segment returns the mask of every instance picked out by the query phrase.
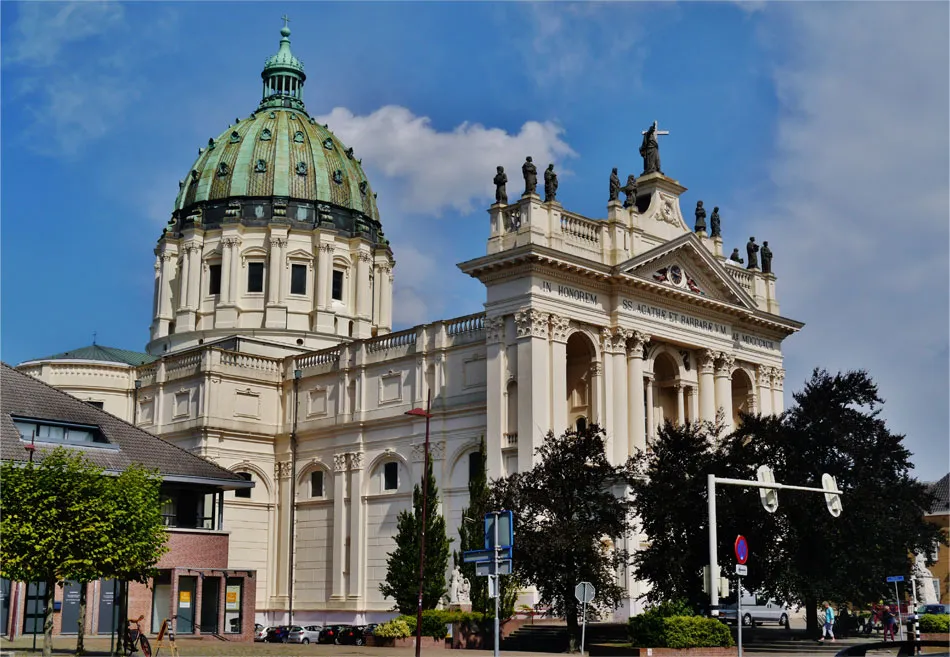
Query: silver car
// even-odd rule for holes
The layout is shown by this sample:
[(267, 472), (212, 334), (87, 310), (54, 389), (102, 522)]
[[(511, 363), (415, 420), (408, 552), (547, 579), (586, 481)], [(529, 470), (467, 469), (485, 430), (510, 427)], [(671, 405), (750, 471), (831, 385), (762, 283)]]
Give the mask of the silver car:
[[(766, 622), (775, 623), (785, 627), (789, 627), (789, 606), (771, 599), (763, 600), (747, 593), (742, 598), (741, 612), (743, 625), (749, 627)], [(731, 623), (737, 622), (737, 605), (733, 603), (721, 606), (719, 614), (722, 620)]]
[(302, 644), (317, 643), (322, 626), (316, 625), (301, 626), (295, 625), (290, 628), (287, 638), (287, 643), (298, 643)]

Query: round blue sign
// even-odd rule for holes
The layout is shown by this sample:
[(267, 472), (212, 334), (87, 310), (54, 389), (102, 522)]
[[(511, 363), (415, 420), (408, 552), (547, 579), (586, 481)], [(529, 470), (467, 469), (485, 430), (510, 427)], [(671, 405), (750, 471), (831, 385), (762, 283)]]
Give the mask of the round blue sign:
[(735, 553), (738, 564), (745, 564), (749, 555), (748, 544), (746, 538), (740, 534), (735, 541)]

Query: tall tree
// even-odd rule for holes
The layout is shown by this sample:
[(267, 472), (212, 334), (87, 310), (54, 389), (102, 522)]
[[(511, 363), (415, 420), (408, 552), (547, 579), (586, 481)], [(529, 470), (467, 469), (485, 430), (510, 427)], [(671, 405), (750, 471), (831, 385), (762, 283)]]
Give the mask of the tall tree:
[[(383, 594), (394, 599), (396, 608), (403, 614), (414, 614), (417, 608), (419, 580), (420, 544), (422, 524), (423, 497), (421, 485), (416, 484), (413, 493), (413, 511), (401, 511), (397, 519), (396, 549), (388, 555), (386, 580), (379, 587)], [(451, 540), (447, 537), (444, 518), (439, 512), (439, 498), (431, 458), (424, 476), (428, 477), (425, 532), (425, 562), (423, 574), (423, 609), (435, 609), (447, 592), (446, 576)]]
[(468, 487), (469, 493), (469, 506), (462, 511), (462, 517), (459, 529), (459, 550), (454, 552), (453, 557), (454, 563), (470, 585), (470, 598), (473, 611), (493, 615), (494, 611), (493, 599), (489, 598), (487, 577), (477, 577), (475, 564), (462, 562), (462, 554), (466, 551), (484, 549), (484, 528), (483, 517), (490, 511), (489, 504), (490, 491), (487, 476), (487, 462), (484, 436), (482, 437), (478, 454), (480, 465), (470, 478)]
[(530, 470), (493, 482), (492, 501), (494, 507), (514, 510), (517, 539), (514, 552), (514, 565), (518, 578), (537, 587), (542, 602), (566, 618), (573, 643), (579, 638), (579, 604), (574, 595), (575, 586), (582, 581), (592, 582), (597, 590), (596, 603), (603, 607), (615, 605), (623, 594), (616, 577), (617, 569), (628, 562), (628, 553), (612, 544), (616, 539), (625, 535), (633, 518), (632, 504), (625, 494), (634, 474), (630, 465), (614, 466), (606, 459), (604, 430), (593, 425), (582, 431), (569, 430), (559, 437), (550, 432), (536, 452), (540, 461)]
[[(833, 375), (816, 368), (803, 390), (794, 395), (795, 404), (778, 423), (765, 418), (746, 417), (738, 431), (725, 442), (724, 451), (735, 472), (744, 478), (754, 478), (754, 467), (761, 464), (772, 466), (777, 482), (820, 487), (822, 473), (833, 474), (842, 493), (843, 513), (835, 519), (828, 512), (822, 495), (782, 493), (772, 527), (766, 526), (762, 535), (773, 534), (766, 544), (769, 556), (764, 561), (764, 588), (771, 593), (802, 604), (813, 611), (823, 599), (866, 603), (888, 595), (887, 575), (910, 573), (910, 555), (917, 551), (932, 551), (941, 539), (937, 529), (922, 519), (932, 501), (927, 488), (911, 477), (910, 453), (903, 444), (904, 436), (891, 433), (880, 415), (883, 403), (871, 378), (864, 370)], [(814, 613), (808, 613), (809, 630), (818, 630)], [(769, 515), (762, 511), (746, 520), (753, 524)]]
[(46, 589), (43, 654), (48, 657), (52, 652), (53, 604), (55, 587), (65, 580), (95, 573), (104, 554), (100, 542), (109, 530), (109, 506), (105, 488), (109, 482), (100, 469), (82, 455), (61, 447), (38, 456), (37, 462), (22, 463), (5, 461), (0, 465), (3, 513), (0, 519), (0, 573), (10, 580), (24, 582), (44, 582)]

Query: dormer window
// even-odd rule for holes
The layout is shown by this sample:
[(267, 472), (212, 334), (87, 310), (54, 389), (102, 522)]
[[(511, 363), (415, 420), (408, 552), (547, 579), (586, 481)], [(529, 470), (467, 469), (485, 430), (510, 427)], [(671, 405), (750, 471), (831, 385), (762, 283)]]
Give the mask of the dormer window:
[(30, 442), (34, 441), (39, 442), (77, 444), (95, 444), (110, 445), (98, 426), (22, 418), (12, 418), (23, 442)]

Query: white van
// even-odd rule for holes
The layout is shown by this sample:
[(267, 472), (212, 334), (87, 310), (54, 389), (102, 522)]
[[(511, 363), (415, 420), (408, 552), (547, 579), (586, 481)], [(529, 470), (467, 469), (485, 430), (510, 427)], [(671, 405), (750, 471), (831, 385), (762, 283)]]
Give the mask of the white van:
[[(788, 606), (775, 600), (757, 596), (743, 589), (742, 593), (741, 608), (743, 626), (748, 627), (763, 623), (776, 623), (787, 628), (789, 624), (789, 618), (790, 612)], [(721, 605), (719, 613), (721, 620), (728, 623), (737, 623), (737, 605), (734, 603)]]

